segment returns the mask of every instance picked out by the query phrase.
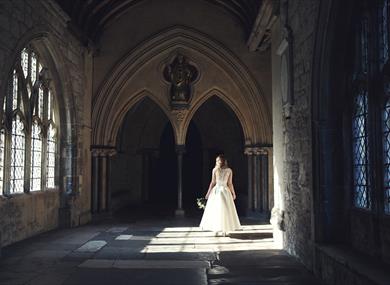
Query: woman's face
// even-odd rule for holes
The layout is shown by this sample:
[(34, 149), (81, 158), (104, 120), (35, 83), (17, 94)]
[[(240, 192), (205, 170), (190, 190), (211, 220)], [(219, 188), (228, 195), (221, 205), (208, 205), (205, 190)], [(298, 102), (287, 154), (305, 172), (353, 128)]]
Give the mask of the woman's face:
[(219, 157), (217, 158), (216, 159), (216, 165), (219, 167), (223, 166), (222, 165), (222, 161)]

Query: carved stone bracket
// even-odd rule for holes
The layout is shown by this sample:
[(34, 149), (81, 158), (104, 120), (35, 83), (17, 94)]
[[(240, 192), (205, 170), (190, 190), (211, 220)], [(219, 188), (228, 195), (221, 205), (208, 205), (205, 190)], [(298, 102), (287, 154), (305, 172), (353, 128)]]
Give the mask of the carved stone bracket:
[(180, 124), (183, 122), (188, 112), (187, 110), (172, 110), (172, 113), (177, 123)]

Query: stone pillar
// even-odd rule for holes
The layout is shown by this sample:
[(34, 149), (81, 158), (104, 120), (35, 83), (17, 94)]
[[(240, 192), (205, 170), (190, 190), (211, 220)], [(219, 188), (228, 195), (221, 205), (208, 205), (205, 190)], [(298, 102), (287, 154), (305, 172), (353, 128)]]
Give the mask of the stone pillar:
[(261, 182), (260, 161), (261, 149), (256, 147), (257, 148), (253, 148), (254, 159), (253, 160), (253, 189), (253, 199), (254, 211), (256, 212), (260, 212), (261, 210), (261, 192), (260, 194), (261, 187), (260, 189), (261, 183)]
[(98, 161), (99, 157), (97, 156), (92, 156), (92, 183), (91, 211), (93, 213), (97, 213), (98, 211), (98, 202), (99, 180), (99, 175), (100, 177), (99, 170), (99, 163)]
[(250, 214), (253, 210), (253, 149), (249, 147), (246, 147), (244, 153), (246, 156), (247, 154), (248, 170), (247, 168), (248, 174), (248, 178), (247, 185), (248, 189), (247, 194), (248, 195), (247, 214)]
[(175, 210), (175, 215), (178, 216), (184, 216), (184, 211), (182, 207), (182, 190), (183, 192), (182, 185), (182, 176), (183, 160), (183, 156), (185, 152), (185, 145), (176, 145), (177, 161), (177, 167), (178, 175), (177, 179), (178, 197), (178, 204), (176, 212)]
[(110, 157), (116, 154), (116, 151), (114, 147), (106, 146), (101, 146), (92, 148), (93, 164), (93, 194), (92, 212), (98, 213), (110, 211), (111, 201), (110, 180), (109, 182), (110, 174)]
[(262, 148), (260, 150), (260, 164), (261, 180), (260, 187), (261, 199), (261, 203), (260, 207), (262, 212), (267, 213), (269, 213), (269, 164), (268, 153), (266, 149)]

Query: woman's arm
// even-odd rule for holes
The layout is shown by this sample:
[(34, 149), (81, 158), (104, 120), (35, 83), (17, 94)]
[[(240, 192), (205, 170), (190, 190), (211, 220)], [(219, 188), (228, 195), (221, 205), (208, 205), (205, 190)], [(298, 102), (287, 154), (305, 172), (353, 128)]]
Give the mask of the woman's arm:
[(212, 179), (210, 183), (208, 191), (205, 197), (207, 200), (209, 196), (213, 187), (216, 185), (215, 171), (215, 167), (212, 171)]
[(236, 195), (234, 189), (234, 187), (232, 181), (233, 173), (231, 169), (230, 172), (228, 180), (228, 187), (232, 194), (233, 198), (234, 201), (236, 199)]

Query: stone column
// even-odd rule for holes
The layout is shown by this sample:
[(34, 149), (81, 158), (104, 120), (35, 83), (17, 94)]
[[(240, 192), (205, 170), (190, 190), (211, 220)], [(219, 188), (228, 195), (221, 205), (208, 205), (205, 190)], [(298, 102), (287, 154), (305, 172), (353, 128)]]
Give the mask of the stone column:
[(247, 193), (248, 197), (247, 214), (250, 214), (253, 210), (253, 149), (250, 147), (246, 147), (244, 151), (244, 154), (247, 155), (248, 169), (247, 168), (248, 174), (248, 178), (247, 185), (248, 189)]
[(254, 159), (253, 160), (253, 176), (254, 174), (253, 181), (253, 199), (254, 211), (256, 212), (260, 212), (261, 210), (261, 201), (260, 184), (261, 180), (260, 163), (260, 158), (261, 152), (260, 148), (255, 147), (257, 148), (253, 148)]
[(107, 211), (110, 211), (111, 201), (110, 180), (109, 182), (110, 174), (110, 164), (111, 158), (109, 158), (117, 153), (114, 147), (106, 146), (100, 146), (92, 148), (93, 164), (93, 178), (92, 176), (94, 186), (93, 189), (93, 195), (92, 211), (95, 211), (99, 213)]
[(92, 156), (92, 183), (91, 211), (93, 213), (97, 213), (98, 211), (98, 200), (99, 182), (99, 175), (100, 177), (99, 170), (99, 163), (98, 161), (99, 157), (97, 156)]
[(261, 201), (261, 211), (265, 213), (269, 213), (269, 164), (268, 153), (266, 149), (262, 148), (260, 150), (260, 163), (261, 181), (260, 185)]
[(183, 192), (182, 185), (182, 176), (183, 160), (183, 156), (185, 152), (185, 145), (176, 145), (177, 161), (177, 170), (178, 175), (177, 179), (178, 197), (178, 204), (176, 212), (175, 210), (175, 215), (178, 216), (184, 216), (184, 211), (182, 207), (182, 190)]

